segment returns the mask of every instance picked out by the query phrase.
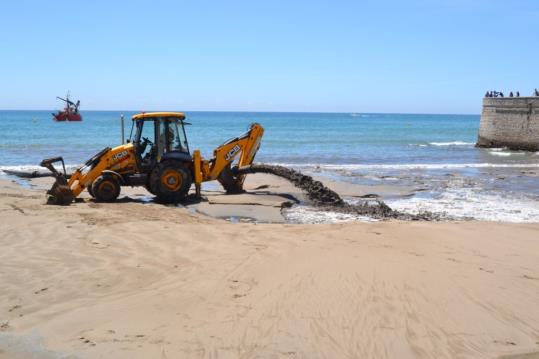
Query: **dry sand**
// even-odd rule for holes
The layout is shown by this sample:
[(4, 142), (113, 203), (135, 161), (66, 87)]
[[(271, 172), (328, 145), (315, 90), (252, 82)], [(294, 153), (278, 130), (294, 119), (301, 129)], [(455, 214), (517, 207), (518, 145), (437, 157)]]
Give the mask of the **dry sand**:
[[(311, 225), (232, 223), (202, 215), (193, 209), (143, 203), (143, 189), (130, 190), (130, 198), (113, 204), (99, 204), (86, 200), (68, 207), (47, 207), (41, 185), (32, 190), (4, 180), (0, 182), (0, 284), (0, 358), (364, 358), (493, 358), (503, 356), (537, 359), (539, 348), (539, 225), (468, 222), (391, 222)], [(294, 192), (278, 181), (258, 176), (249, 185), (252, 190), (265, 181), (270, 187), (252, 192), (249, 196), (224, 198), (217, 192), (207, 192), (216, 207), (255, 212), (279, 212), (278, 193)]]

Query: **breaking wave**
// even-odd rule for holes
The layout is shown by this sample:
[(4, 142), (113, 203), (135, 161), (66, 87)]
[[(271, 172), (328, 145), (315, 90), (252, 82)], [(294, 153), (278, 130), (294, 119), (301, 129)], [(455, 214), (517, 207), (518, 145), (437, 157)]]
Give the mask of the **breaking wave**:
[[(35, 172), (40, 173), (50, 173), (46, 168), (36, 165), (8, 165), (6, 166), (0, 166), (0, 175), (4, 175), (7, 173), (4, 171), (22, 172), (26, 172), (31, 173)], [(66, 164), (65, 166), (67, 172), (73, 172), (76, 168), (80, 167), (80, 164)], [(61, 169), (61, 164), (56, 164), (56, 168)]]
[(489, 151), (489, 154), (492, 155), (502, 157), (508, 157), (514, 155), (525, 155), (525, 153), (523, 152), (519, 152), (501, 151), (498, 150), (494, 151)]
[(499, 163), (466, 163), (460, 164), (456, 163), (438, 164), (305, 164), (283, 163), (271, 163), (274, 165), (303, 169), (322, 170), (374, 170), (378, 169), (397, 170), (404, 170), (423, 169), (427, 170), (446, 169), (484, 168), (539, 168), (539, 163), (513, 163), (509, 164)]
[(429, 145), (436, 146), (472, 146), (476, 144), (472, 142), (455, 141), (452, 141), (450, 142), (430, 142)]

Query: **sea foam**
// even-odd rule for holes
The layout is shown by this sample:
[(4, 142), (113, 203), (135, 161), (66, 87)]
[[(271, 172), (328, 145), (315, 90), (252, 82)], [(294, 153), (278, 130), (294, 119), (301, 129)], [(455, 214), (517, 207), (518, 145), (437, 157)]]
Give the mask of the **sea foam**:
[(335, 223), (339, 223), (355, 221), (368, 222), (375, 222), (379, 220), (369, 217), (337, 212), (321, 210), (313, 207), (305, 206), (292, 206), (294, 207), (284, 210), (283, 209), (283, 214), (287, 221), (294, 223), (309, 224)]
[(472, 188), (452, 188), (433, 198), (422, 198), (418, 197), (388, 201), (387, 202), (393, 209), (408, 213), (415, 214), (426, 211), (445, 214), (448, 218), (463, 219), (471, 219), (487, 221), (498, 221), (519, 223), (532, 222), (539, 222), (539, 201), (524, 197), (515, 195), (508, 197), (490, 193), (483, 193), (481, 190)]

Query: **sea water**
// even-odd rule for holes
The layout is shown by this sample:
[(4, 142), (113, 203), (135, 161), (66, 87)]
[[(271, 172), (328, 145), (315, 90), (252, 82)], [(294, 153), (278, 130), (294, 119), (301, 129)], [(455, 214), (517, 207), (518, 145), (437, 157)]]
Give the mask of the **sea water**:
[[(480, 149), (473, 147), (477, 137), (480, 115), (373, 114), (363, 113), (259, 113), (237, 112), (187, 112), (187, 131), (191, 149), (200, 148), (204, 157), (211, 158), (215, 147), (247, 130), (251, 122), (259, 122), (265, 127), (265, 134), (256, 161), (288, 166), (329, 179), (366, 185), (387, 185), (411, 188), (411, 195), (385, 199), (393, 208), (408, 212), (431, 211), (445, 213), (448, 217), (517, 222), (539, 222), (539, 153), (511, 151), (504, 149)], [(121, 143), (120, 116), (124, 114), (126, 138), (130, 136), (132, 111), (84, 111), (82, 122), (53, 122), (50, 111), (0, 111), (0, 169), (38, 169), (39, 162), (44, 158), (62, 155), (68, 165), (78, 165), (105, 147), (117, 145)]]

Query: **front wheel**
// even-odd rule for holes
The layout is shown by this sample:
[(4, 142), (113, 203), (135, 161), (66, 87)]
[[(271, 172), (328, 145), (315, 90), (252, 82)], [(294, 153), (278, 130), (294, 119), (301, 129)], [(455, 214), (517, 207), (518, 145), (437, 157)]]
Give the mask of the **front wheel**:
[(150, 184), (151, 192), (155, 194), (159, 202), (166, 203), (178, 203), (186, 197), (192, 184), (192, 177), (191, 172), (187, 166), (182, 162), (169, 160), (158, 164), (154, 169), (150, 177)]
[(92, 187), (92, 192), (96, 200), (100, 202), (112, 202), (116, 200), (120, 193), (120, 184), (117, 179), (113, 176), (109, 175), (101, 175), (93, 182)]

